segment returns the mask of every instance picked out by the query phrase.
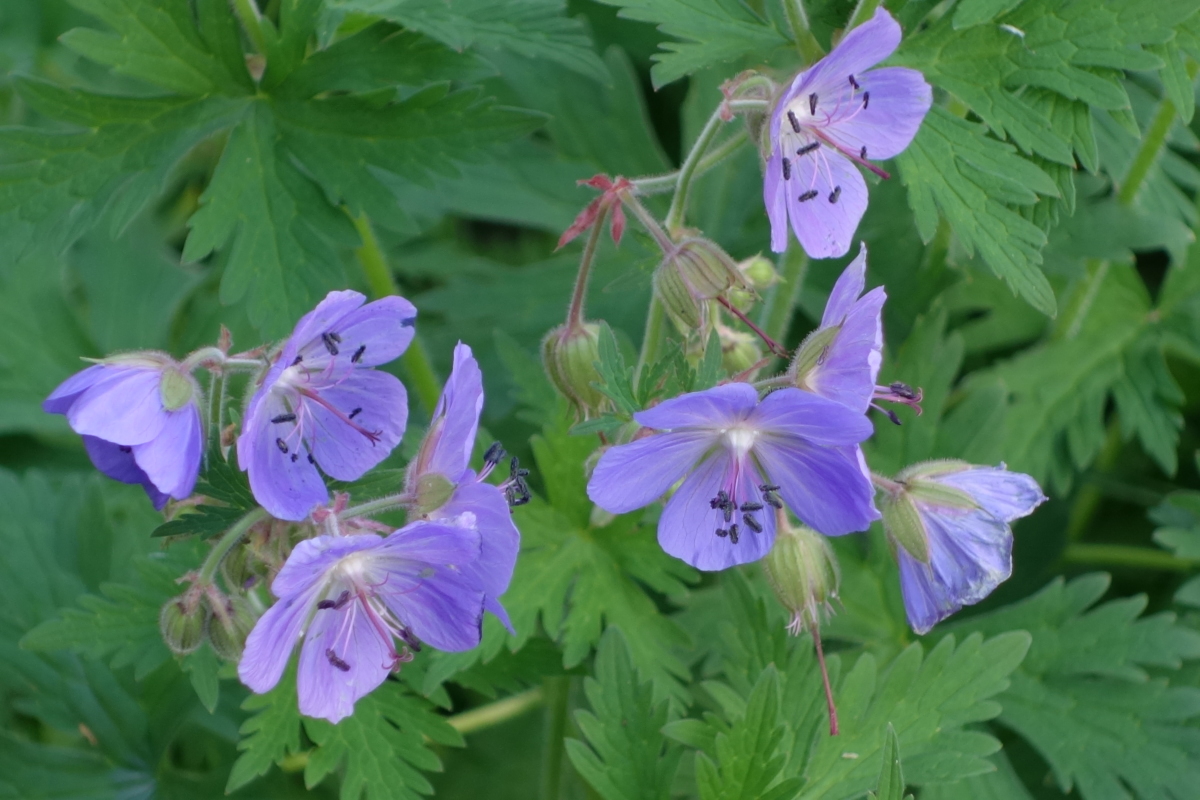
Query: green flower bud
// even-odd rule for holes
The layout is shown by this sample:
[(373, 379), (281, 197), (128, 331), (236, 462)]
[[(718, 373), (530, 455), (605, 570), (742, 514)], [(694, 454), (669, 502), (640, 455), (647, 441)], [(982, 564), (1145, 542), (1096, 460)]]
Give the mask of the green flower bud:
[(444, 506), (452, 494), (455, 487), (448, 479), (437, 473), (425, 473), (419, 477), (415, 491), (417, 499), (413, 511), (416, 516), (424, 516)]
[(220, 569), (226, 585), (230, 588), (249, 588), (263, 575), (262, 564), (254, 552), (253, 547), (249, 542), (243, 542), (232, 549), (221, 562)]
[(836, 558), (825, 537), (805, 526), (794, 527), (781, 520), (774, 545), (764, 561), (765, 572), (778, 600), (793, 615), (788, 629), (794, 636), (805, 630), (816, 631), (824, 614), (830, 613), (830, 601), (836, 598), (840, 579), (840, 574)]
[(731, 289), (750, 290), (750, 286), (730, 256), (715, 243), (704, 238), (687, 238), (677, 244), (673, 251), (666, 255), (656, 271), (654, 279), (654, 290), (675, 324), (684, 333), (700, 328), (703, 321), (706, 301), (719, 297)]
[(172, 411), (182, 408), (191, 402), (197, 390), (196, 384), (191, 377), (173, 368), (167, 368), (162, 371), (160, 386), (160, 393), (164, 409), (168, 411)]
[(878, 505), (886, 531), (893, 542), (902, 547), (914, 558), (924, 563), (929, 561), (928, 533), (916, 504), (949, 508), (972, 509), (980, 507), (966, 492), (930, 479), (939, 476), (971, 468), (967, 462), (951, 460), (925, 462), (908, 467), (896, 476), (894, 489), (885, 489)]
[(165, 603), (160, 612), (160, 630), (165, 642), (172, 652), (178, 655), (185, 655), (197, 649), (204, 642), (207, 612), (197, 597), (190, 593), (173, 598)]
[(751, 334), (739, 331), (723, 326), (718, 326), (717, 330), (720, 341), (722, 354), (722, 367), (729, 374), (735, 375), (748, 370), (761, 360), (763, 356), (756, 337)]
[(738, 268), (753, 291), (761, 292), (775, 285), (780, 280), (774, 264), (771, 260), (761, 255), (757, 255), (738, 263)]
[(598, 413), (608, 405), (608, 398), (591, 384), (603, 382), (594, 363), (599, 360), (599, 347), (600, 325), (594, 322), (586, 322), (574, 326), (567, 324), (551, 330), (542, 343), (543, 365), (547, 375), (559, 392), (570, 401), (577, 413), (585, 419)]
[(815, 368), (824, 362), (828, 349), (841, 330), (841, 325), (824, 328), (820, 328), (810, 333), (797, 349), (796, 354), (789, 369), (793, 384), (797, 387), (806, 391), (813, 391), (813, 387), (809, 385), (808, 378)]
[(219, 609), (215, 609), (208, 622), (207, 631), (210, 644), (218, 656), (226, 660), (233, 661), (240, 659), (246, 639), (257, 620), (257, 614), (247, 598), (241, 595), (234, 595), (224, 598), (224, 605)]

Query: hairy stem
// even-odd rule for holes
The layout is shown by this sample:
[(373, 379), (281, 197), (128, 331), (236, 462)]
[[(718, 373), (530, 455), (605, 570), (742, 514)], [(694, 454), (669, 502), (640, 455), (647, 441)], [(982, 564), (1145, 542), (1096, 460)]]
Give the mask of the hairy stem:
[[(694, 177), (699, 177), (740, 149), (747, 139), (745, 129), (739, 131), (713, 146), (697, 165)], [(672, 190), (677, 186), (680, 171), (676, 170), (665, 174), (640, 178), (631, 181), (640, 195), (650, 195), (664, 193)]]
[(607, 206), (602, 206), (595, 220), (586, 242), (581, 256), (580, 263), (567, 316), (567, 328), (575, 331), (581, 327), (584, 321), (584, 311), (589, 275), (607, 215), (608, 211)]
[(200, 568), (197, 583), (201, 585), (211, 584), (218, 568), (228, 554), (242, 539), (253, 525), (267, 517), (267, 512), (261, 508), (255, 508), (246, 514), (230, 527), (214, 546)]
[(1176, 108), (1171, 100), (1165, 97), (1161, 101), (1149, 125), (1143, 135), (1141, 145), (1135, 155), (1126, 174), (1122, 180), (1118, 193), (1118, 201), (1125, 206), (1131, 205), (1162, 150), (1176, 116)]
[(1200, 559), (1182, 558), (1160, 550), (1128, 545), (1075, 543), (1068, 546), (1063, 554), (1063, 558), (1067, 563), (1149, 569), (1166, 571), (1189, 572), (1200, 566)]
[(337, 516), (342, 520), (358, 517), (368, 517), (388, 511), (404, 507), (415, 499), (412, 495), (405, 493), (388, 495), (365, 502), (359, 505), (347, 508), (340, 512)]
[(448, 717), (447, 722), (461, 734), (468, 734), (495, 726), (517, 717), (540, 705), (545, 701), (546, 693), (543, 687), (536, 687), (507, 698)]
[(811, 64), (820, 58), (823, 54), (822, 48), (812, 34), (806, 9), (803, 0), (784, 0), (783, 7), (799, 53), (806, 64)]
[(698, 167), (709, 146), (723, 123), (722, 116), (725, 104), (723, 102), (712, 114), (701, 131), (680, 168), (673, 198), (665, 220), (665, 228), (673, 233), (682, 226), (691, 185), (698, 173)]
[(665, 308), (657, 296), (652, 295), (647, 315), (647, 320), (642, 344), (634, 374), (634, 387), (640, 387), (640, 380), (645, 369), (648, 365), (657, 361), (661, 355), (663, 342), (665, 337), (665, 323), (666, 319)]
[(260, 22), (261, 16), (254, 0), (232, 0), (232, 5), (234, 12), (257, 51), (261, 54), (266, 54), (265, 41)]

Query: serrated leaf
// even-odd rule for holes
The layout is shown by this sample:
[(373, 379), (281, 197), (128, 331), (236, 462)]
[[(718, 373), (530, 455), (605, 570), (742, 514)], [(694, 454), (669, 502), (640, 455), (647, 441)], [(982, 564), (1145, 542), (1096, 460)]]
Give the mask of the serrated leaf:
[(586, 742), (574, 739), (566, 740), (567, 752), (576, 770), (606, 800), (668, 800), (682, 749), (667, 746), (660, 730), (668, 719), (668, 703), (654, 701), (652, 684), (641, 682), (632, 663), (624, 637), (618, 628), (609, 626), (598, 645), (594, 669), (595, 678), (586, 678), (584, 686), (592, 712), (576, 711), (575, 718)]
[(192, 686), (205, 709), (211, 714), (215, 711), (219, 699), (220, 681), (218, 673), (220, 662), (209, 643), (204, 643), (200, 648), (182, 659), (182, 668), (189, 676)]
[(904, 800), (904, 792), (905, 784), (903, 776), (899, 751), (899, 745), (894, 728), (889, 723), (883, 752), (881, 760), (882, 764), (876, 792), (869, 795), (872, 800)]
[(964, 0), (956, 6), (953, 21), (953, 27), (957, 30), (986, 22), (1020, 4), (1023, 0)]
[(267, 772), (274, 763), (300, 750), (301, 719), (298, 711), (295, 678), (295, 665), (291, 664), (275, 688), (264, 694), (250, 694), (242, 704), (243, 711), (255, 712), (241, 724), (238, 748), (241, 754), (233, 765), (226, 787), (226, 793), (231, 793)]
[(992, 756), (992, 761), (997, 763), (997, 770), (991, 773), (977, 776), (949, 784), (937, 784), (926, 787), (922, 792), (922, 800), (960, 800), (965, 797), (974, 800), (1033, 800), (1033, 796), (1017, 775), (1005, 754), (1001, 752)]

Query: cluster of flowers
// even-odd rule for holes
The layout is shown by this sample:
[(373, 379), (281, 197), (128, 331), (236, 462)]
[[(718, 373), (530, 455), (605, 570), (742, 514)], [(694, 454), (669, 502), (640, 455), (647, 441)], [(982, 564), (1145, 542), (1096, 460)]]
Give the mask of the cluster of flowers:
[[(403, 436), (407, 421), (407, 393), (398, 378), (373, 368), (398, 358), (413, 340), (416, 309), (405, 298), (389, 297), (367, 304), (358, 292), (342, 291), (330, 294), (298, 322), (290, 338), (267, 358), (229, 357), (219, 348), (206, 348), (178, 363), (161, 352), (111, 356), (66, 380), (44, 402), (46, 412), (65, 414), (99, 470), (120, 481), (142, 485), (157, 509), (192, 495), (202, 464), (205, 440), (200, 389), (190, 371), (205, 365), (216, 372), (240, 366), (258, 370), (236, 445), (238, 465), (247, 473), (254, 498), (274, 520), (303, 523), (304, 534), (270, 584), (278, 601), (253, 624), (240, 657), (239, 676), (254, 692), (267, 692), (279, 682), (296, 641), (303, 637), (297, 676), (300, 712), (335, 722), (352, 713), (355, 701), (379, 685), (423, 643), (442, 650), (468, 650), (479, 643), (484, 610), (510, 625), (499, 599), (511, 579), (520, 540), (509, 507), (525, 486), (515, 464), (509, 483), (496, 486), (484, 480), (505, 454), (494, 444), (479, 475), (470, 468), (484, 397), (481, 372), (467, 345), (457, 345), (453, 369), (401, 492), (372, 504), (376, 509), (405, 508), (410, 522), (394, 531), (366, 517), (365, 509), (346, 508), (346, 495), (332, 502), (321, 473), (340, 481), (356, 481), (387, 457)], [(214, 595), (212, 585), (200, 587), (165, 608), (177, 626), (179, 608), (196, 609), (195, 594)]]

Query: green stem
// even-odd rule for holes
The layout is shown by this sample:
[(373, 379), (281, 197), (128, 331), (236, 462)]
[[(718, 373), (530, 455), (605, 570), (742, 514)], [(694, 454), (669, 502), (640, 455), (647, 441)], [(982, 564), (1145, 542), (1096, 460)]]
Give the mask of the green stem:
[(561, 794), (565, 749), (564, 741), (569, 719), (570, 677), (553, 677), (544, 679), (545, 700), (547, 705), (545, 722), (540, 791), (539, 796), (542, 800), (558, 800)]
[(461, 734), (468, 734), (495, 726), (521, 715), (543, 703), (546, 697), (544, 687), (535, 687), (519, 694), (449, 717), (446, 721)]
[[(366, 214), (350, 217), (363, 243), (355, 252), (372, 296), (376, 298), (399, 294), (398, 288), (381, 245)], [(408, 376), (409, 382), (426, 413), (432, 413), (440, 396), (440, 386), (423, 342), (420, 337), (414, 336), (413, 341), (400, 359), (401, 364)]]
[[(695, 178), (705, 173), (735, 152), (739, 150), (746, 140), (746, 132), (743, 128), (711, 148), (697, 166)], [(640, 195), (650, 195), (664, 193), (675, 189), (678, 182), (679, 169), (665, 174), (631, 180)]]
[(1200, 559), (1182, 558), (1157, 549), (1125, 545), (1075, 543), (1068, 546), (1064, 552), (1063, 557), (1068, 563), (1150, 569), (1168, 571), (1190, 572), (1200, 565)]
[(784, 0), (783, 7), (798, 50), (803, 60), (808, 64), (815, 62), (823, 55), (823, 50), (812, 33), (803, 0)]
[(232, 0), (232, 7), (241, 24), (260, 55), (266, 53), (265, 41), (260, 22), (261, 16), (254, 0)]
[(267, 512), (261, 508), (255, 508), (246, 514), (230, 527), (212, 549), (199, 570), (199, 575), (196, 583), (200, 585), (211, 584), (218, 568), (223, 560), (228, 554), (241, 540), (253, 525), (267, 517)]
[[(1100, 486), (1090, 483), (1080, 486), (1072, 504), (1067, 521), (1067, 541), (1076, 541), (1083, 537), (1103, 498), (1103, 492)], [(1112, 419), (1108, 424), (1105, 442), (1093, 466), (1094, 471), (1103, 475), (1108, 473), (1116, 466), (1122, 447), (1119, 425), (1116, 419)]]
[(366, 517), (403, 507), (412, 502), (414, 498), (406, 493), (399, 493), (374, 499), (353, 507), (347, 508), (338, 514), (339, 519), (348, 519), (358, 517)]
[(696, 176), (700, 162), (722, 124), (723, 102), (712, 114), (697, 138), (680, 169), (673, 198), (664, 223), (667, 230), (673, 233), (682, 225), (686, 210), (687, 202), (692, 182)]
[(647, 365), (655, 363), (661, 355), (662, 345), (665, 335), (665, 323), (666, 319), (665, 308), (656, 295), (652, 295), (647, 315), (647, 320), (642, 344), (634, 374), (634, 386), (639, 387), (640, 380)]
[[(1137, 194), (1162, 150), (1175, 119), (1177, 110), (1173, 103), (1168, 97), (1164, 96), (1142, 138), (1142, 142), (1119, 188), (1118, 199), (1121, 204), (1127, 206), (1132, 204)], [(1189, 78), (1194, 82), (1200, 64), (1188, 58), (1186, 68)]]
[(784, 342), (789, 328), (794, 308), (799, 298), (809, 261), (803, 250), (798, 244), (793, 242), (785, 252), (781, 260), (780, 280), (772, 289), (760, 314), (760, 321), (767, 334), (776, 341)]
[(594, 222), (586, 242), (581, 256), (580, 263), (567, 316), (567, 327), (573, 331), (580, 330), (584, 321), (584, 310), (589, 276), (591, 267), (608, 212), (607, 206), (602, 206)]
[(876, 9), (880, 4), (880, 0), (859, 0), (846, 26), (845, 31), (848, 32), (864, 22), (873, 15)]

